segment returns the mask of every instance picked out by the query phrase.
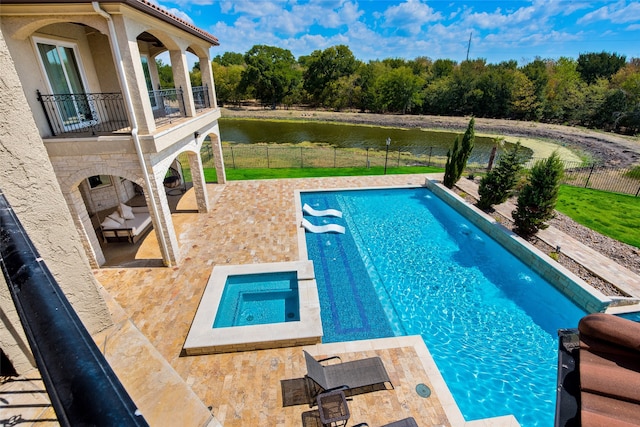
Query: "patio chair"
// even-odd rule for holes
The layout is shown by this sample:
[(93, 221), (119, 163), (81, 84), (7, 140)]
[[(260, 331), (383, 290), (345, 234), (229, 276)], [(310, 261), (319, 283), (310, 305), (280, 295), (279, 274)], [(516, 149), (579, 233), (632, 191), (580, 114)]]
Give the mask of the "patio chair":
[[(413, 417), (411, 417), (400, 420), (381, 426), (382, 427), (418, 427), (417, 423)], [(354, 426), (355, 427), (368, 427), (370, 426), (366, 423), (360, 423)]]
[[(318, 394), (329, 391), (342, 389), (346, 397), (379, 390), (387, 390), (387, 382), (392, 390), (394, 387), (390, 380), (382, 361), (379, 357), (372, 357), (343, 363), (337, 355), (325, 359), (317, 360), (307, 352), (303, 350), (307, 368), (306, 377), (309, 389), (310, 406), (314, 406)], [(320, 363), (337, 358), (341, 363), (326, 365)]]

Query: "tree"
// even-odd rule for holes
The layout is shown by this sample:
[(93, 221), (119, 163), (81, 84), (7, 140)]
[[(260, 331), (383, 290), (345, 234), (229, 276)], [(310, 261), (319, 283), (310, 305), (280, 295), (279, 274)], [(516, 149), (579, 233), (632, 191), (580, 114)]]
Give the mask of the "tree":
[(544, 108), (544, 118), (551, 122), (572, 124), (576, 122), (576, 117), (580, 112), (584, 105), (585, 100), (584, 95), (584, 87), (585, 85), (576, 69), (577, 65), (576, 61), (570, 58), (562, 57), (553, 63), (549, 63), (549, 76), (545, 93)]
[(447, 153), (447, 160), (445, 166), (445, 171), (443, 183), (447, 188), (452, 188), (461, 177), (471, 152), (473, 149), (475, 136), (474, 135), (474, 118), (471, 119), (463, 136), (461, 145), (459, 147), (459, 137), (455, 138), (453, 147)]
[(217, 63), (224, 66), (237, 65), (245, 66), (244, 55), (240, 53), (230, 52), (226, 52), (222, 55), (217, 55), (213, 60), (213, 62)]
[(541, 102), (538, 99), (535, 92), (535, 86), (523, 72), (519, 70), (514, 73), (514, 86), (511, 92), (511, 97), (509, 109), (510, 111), (510, 116), (517, 119), (532, 120), (539, 118)]
[(192, 87), (197, 87), (202, 86), (202, 79), (200, 65), (199, 61), (195, 62), (192, 69), (189, 74), (190, 74), (190, 80)]
[(433, 77), (437, 79), (451, 75), (453, 72), (456, 62), (452, 60), (448, 59), (439, 59), (434, 62), (432, 67)]
[(276, 47), (263, 45), (255, 45), (246, 53), (244, 59), (247, 67), (243, 72), (240, 86), (241, 90), (245, 90), (250, 87), (254, 88), (256, 97), (265, 103), (269, 103), (273, 109), (287, 95), (292, 91), (301, 77), (299, 71), (296, 67), (296, 62), (291, 52), (288, 50)]
[(468, 126), (463, 136), (459, 156), (457, 160), (458, 164), (457, 166), (459, 174), (456, 180), (457, 181), (460, 177), (465, 168), (469, 158), (474, 146), (475, 137), (474, 130), (475, 119), (472, 117), (469, 122)]
[(381, 98), (381, 103), (386, 111), (400, 112), (402, 114), (412, 111), (413, 107), (422, 105), (422, 98), (420, 92), (424, 85), (424, 80), (412, 72), (411, 68), (404, 66), (393, 69), (381, 76), (377, 83), (377, 91)]
[(534, 235), (537, 231), (549, 227), (545, 222), (554, 217), (554, 210), (556, 205), (560, 183), (564, 173), (563, 166), (557, 151), (554, 151), (549, 158), (537, 161), (531, 170), (529, 181), (520, 192), (517, 202), (517, 208), (512, 213), (514, 221), (514, 231), (525, 239)]
[(592, 53), (580, 54), (577, 61), (577, 70), (580, 74), (583, 80), (588, 84), (592, 84), (600, 78), (610, 79), (615, 74), (626, 64), (626, 55), (619, 56), (615, 53), (611, 54), (603, 51), (599, 53)]
[(447, 158), (445, 166), (445, 170), (444, 174), (443, 183), (447, 188), (452, 188), (459, 179), (461, 175), (457, 168), (458, 163), (456, 160), (459, 155), (459, 139), (456, 135), (456, 137), (452, 148), (447, 151)]
[(330, 88), (332, 83), (336, 83), (340, 78), (350, 76), (357, 68), (358, 64), (354, 56), (348, 47), (344, 45), (339, 45), (328, 48), (323, 51), (317, 50), (312, 53), (309, 57), (305, 57), (303, 61), (307, 68), (303, 75), (304, 81), (303, 86), (306, 91), (311, 95), (313, 102), (319, 105), (326, 105), (332, 96)]
[(215, 79), (216, 93), (217, 99), (220, 104), (229, 103), (233, 103), (238, 104), (245, 94), (241, 91), (240, 86), (244, 66), (238, 65), (233, 65), (225, 66), (221, 65), (217, 62), (212, 62), (212, 71)]
[(497, 166), (481, 179), (478, 190), (480, 198), (477, 204), (480, 209), (487, 209), (493, 205), (502, 203), (510, 197), (518, 179), (518, 175), (522, 169), (522, 165), (524, 160), (520, 153), (520, 141), (515, 146), (502, 156), (501, 156)]
[(161, 59), (157, 58), (156, 61), (156, 65), (158, 72), (160, 86), (162, 89), (173, 88), (175, 87), (171, 65), (166, 64), (165, 65)]

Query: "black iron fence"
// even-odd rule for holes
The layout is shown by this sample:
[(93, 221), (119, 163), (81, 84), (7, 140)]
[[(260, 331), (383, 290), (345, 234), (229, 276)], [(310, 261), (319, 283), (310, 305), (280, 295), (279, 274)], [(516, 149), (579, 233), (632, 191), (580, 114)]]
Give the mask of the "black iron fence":
[(182, 87), (178, 88), (173, 88), (149, 91), (149, 95), (155, 119), (156, 125), (160, 126), (169, 123), (179, 118), (186, 117), (186, 112), (185, 108)]
[(640, 167), (632, 168), (615, 168), (600, 166), (596, 164), (586, 165), (565, 165), (565, 170), (564, 183), (570, 185), (579, 187), (588, 188), (633, 195), (637, 198), (640, 194)]
[[(293, 168), (363, 168), (378, 167), (399, 168), (421, 166), (444, 168), (446, 163), (446, 148), (413, 146), (389, 151), (388, 156), (385, 149), (363, 148), (340, 148), (325, 146), (293, 146), (249, 144), (223, 146), (223, 156), (226, 169)], [(640, 168), (614, 168), (602, 166), (594, 163), (574, 161), (563, 161), (565, 170), (564, 183), (569, 185), (640, 196)], [(488, 170), (491, 157), (491, 150), (474, 150), (467, 164), (466, 174), (482, 174)], [(211, 146), (207, 141), (203, 146), (201, 152), (204, 168), (215, 168)], [(533, 158), (525, 162), (525, 168), (530, 169), (537, 159)], [(493, 161), (493, 166), (499, 161), (499, 154)]]
[(200, 86), (192, 87), (192, 91), (195, 105), (196, 112), (199, 112), (207, 108), (211, 107), (209, 96), (209, 93), (207, 85), (203, 85), (205, 86)]
[(71, 94), (43, 94), (37, 90), (37, 99), (41, 104), (45, 114), (48, 125), (53, 136), (68, 133), (76, 134), (83, 133), (91, 135), (121, 131), (125, 132), (130, 131), (130, 125), (122, 93), (93, 93)]

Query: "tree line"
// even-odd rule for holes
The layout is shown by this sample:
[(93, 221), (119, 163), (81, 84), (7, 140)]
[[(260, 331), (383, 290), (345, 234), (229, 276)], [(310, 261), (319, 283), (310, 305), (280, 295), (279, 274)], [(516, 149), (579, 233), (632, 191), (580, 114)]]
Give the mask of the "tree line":
[[(627, 60), (625, 56), (606, 52), (580, 54), (578, 58), (536, 59), (521, 66), (514, 60), (491, 64), (483, 58), (458, 62), (448, 59), (433, 60), (425, 56), (409, 60), (394, 58), (364, 62), (357, 59), (346, 45), (339, 45), (316, 51), (296, 59), (288, 49), (257, 44), (244, 54), (231, 52), (216, 56), (212, 63), (219, 105), (237, 105), (245, 100), (256, 99), (268, 107), (308, 106), (314, 108), (382, 113), (441, 115), (513, 119), (582, 126), (621, 133), (636, 134), (640, 132), (640, 57)], [(199, 68), (196, 63), (191, 78), (197, 86)]]

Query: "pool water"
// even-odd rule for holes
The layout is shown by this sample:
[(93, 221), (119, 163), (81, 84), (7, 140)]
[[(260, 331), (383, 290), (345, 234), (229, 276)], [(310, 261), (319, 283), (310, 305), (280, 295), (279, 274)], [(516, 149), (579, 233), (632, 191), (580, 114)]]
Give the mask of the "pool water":
[(514, 414), (522, 426), (552, 426), (554, 421), (557, 360), (557, 329), (575, 327), (585, 313), (551, 285), (425, 188), (405, 189), (304, 193), (301, 200), (316, 209), (336, 208), (343, 211), (343, 218), (307, 218), (315, 224), (331, 222), (347, 226), (345, 234), (306, 234), (308, 255), (314, 263), (320, 299), (325, 342), (418, 334), (422, 336), (455, 399), (467, 421), (510, 414)]
[(268, 273), (237, 275), (228, 276), (213, 327), (217, 328), (300, 321), (298, 286), (297, 276), (296, 272), (279, 272), (277, 273)]

